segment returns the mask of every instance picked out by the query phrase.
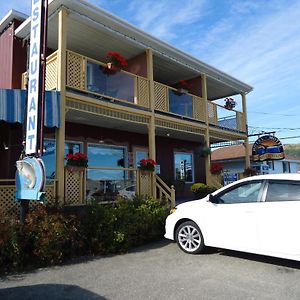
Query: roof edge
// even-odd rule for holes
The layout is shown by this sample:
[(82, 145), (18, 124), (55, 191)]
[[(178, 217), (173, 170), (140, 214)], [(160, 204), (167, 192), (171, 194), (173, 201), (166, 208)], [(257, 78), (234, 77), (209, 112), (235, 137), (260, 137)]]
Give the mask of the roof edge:
[(16, 10), (12, 9), (0, 20), (0, 32), (2, 32), (9, 24), (9, 23), (15, 19), (16, 19), (23, 22), (25, 20), (28, 18), (28, 15), (27, 15)]

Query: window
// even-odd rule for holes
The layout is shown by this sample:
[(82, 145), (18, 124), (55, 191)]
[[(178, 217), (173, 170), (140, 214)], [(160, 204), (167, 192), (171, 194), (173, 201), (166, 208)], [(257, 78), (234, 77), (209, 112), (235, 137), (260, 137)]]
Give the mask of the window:
[(176, 114), (192, 118), (193, 116), (193, 105), (192, 96), (187, 94), (177, 95), (173, 90), (169, 90), (169, 111)]
[(283, 182), (277, 181), (271, 181), (268, 183), (268, 187), (266, 199), (267, 202), (280, 201), (300, 201), (300, 185), (299, 183), (290, 181), (291, 182), (285, 181), (281, 181)]
[(109, 170), (109, 168), (122, 168), (127, 167), (127, 162), (125, 158), (126, 156), (126, 148), (117, 146), (89, 144), (88, 147), (88, 151), (89, 167), (93, 167), (108, 168), (107, 170), (88, 170), (88, 177), (92, 179), (103, 180), (117, 180), (124, 179), (125, 172), (121, 170)]
[[(56, 161), (56, 141), (53, 139), (45, 139), (44, 142), (44, 147), (45, 151), (43, 154), (42, 158), (44, 162), (46, 171), (46, 176), (47, 180), (50, 180), (55, 178)], [(80, 152), (83, 144), (70, 141), (66, 141), (64, 149), (64, 153), (65, 157), (68, 153), (73, 153)]]
[(191, 153), (177, 152), (174, 153), (175, 169), (175, 180), (178, 180), (188, 182), (194, 182), (194, 178), (193, 159), (193, 154)]
[(253, 182), (241, 185), (237, 187), (223, 193), (219, 196), (216, 196), (216, 203), (231, 204), (244, 203), (248, 203), (257, 202), (258, 200), (259, 193), (261, 189), (262, 185), (262, 182), (258, 181), (260, 182)]
[(126, 100), (130, 102), (134, 102), (134, 77), (128, 74), (121, 72), (117, 72), (116, 74), (112, 75), (105, 74), (102, 70), (102, 67), (99, 65), (94, 63), (88, 62), (87, 65), (87, 90), (93, 92), (109, 96), (113, 98), (121, 99), (122, 100)]

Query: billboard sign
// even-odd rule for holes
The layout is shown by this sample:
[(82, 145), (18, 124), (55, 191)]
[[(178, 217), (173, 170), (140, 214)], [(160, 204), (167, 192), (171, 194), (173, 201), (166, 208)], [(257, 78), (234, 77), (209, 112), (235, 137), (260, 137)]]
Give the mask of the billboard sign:
[(252, 153), (252, 160), (255, 161), (275, 160), (279, 160), (284, 159), (285, 156), (283, 147), (280, 141), (277, 137), (270, 135), (266, 135), (257, 139), (255, 143), (253, 144)]
[(31, 26), (30, 41), (29, 66), (28, 96), (27, 101), (26, 145), (25, 151), (27, 155), (34, 154), (37, 152), (38, 142), (38, 133), (39, 111), (39, 98), (41, 93), (40, 91), (41, 83), (40, 85), (41, 61), (42, 21), (43, 10), (42, 7), (42, 0), (32, 0)]

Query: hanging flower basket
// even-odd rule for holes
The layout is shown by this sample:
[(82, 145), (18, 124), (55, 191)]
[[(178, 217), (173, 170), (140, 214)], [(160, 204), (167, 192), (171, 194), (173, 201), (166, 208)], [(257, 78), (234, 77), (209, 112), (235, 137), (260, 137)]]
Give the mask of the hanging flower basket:
[(225, 101), (224, 108), (228, 110), (230, 110), (234, 109), (237, 104), (235, 100), (232, 98), (225, 98), (224, 101)]
[(187, 81), (183, 80), (179, 80), (175, 85), (176, 91), (174, 91), (175, 94), (180, 96), (181, 95), (189, 93), (189, 91), (191, 87), (191, 86)]
[(87, 168), (88, 164), (88, 160), (86, 155), (82, 153), (78, 152), (74, 154), (67, 154), (65, 160), (67, 160), (66, 168), (67, 166), (69, 169), (73, 167), (86, 168)]
[(117, 73), (117, 72), (121, 71), (121, 69), (127, 66), (128, 66), (128, 64), (126, 60), (122, 55), (117, 52), (108, 52), (107, 57), (107, 62), (105, 68), (103, 68), (103, 72), (108, 75), (112, 75)]
[(211, 154), (211, 149), (209, 147), (205, 146), (203, 146), (200, 151), (200, 156), (202, 157), (206, 157)]
[(156, 163), (157, 164), (154, 160), (150, 159), (143, 159), (139, 162), (140, 164), (139, 169), (142, 171), (154, 172), (155, 168)]
[(211, 170), (210, 168), (211, 174), (217, 175), (221, 174), (222, 170), (223, 172), (224, 165), (220, 163), (211, 163)]

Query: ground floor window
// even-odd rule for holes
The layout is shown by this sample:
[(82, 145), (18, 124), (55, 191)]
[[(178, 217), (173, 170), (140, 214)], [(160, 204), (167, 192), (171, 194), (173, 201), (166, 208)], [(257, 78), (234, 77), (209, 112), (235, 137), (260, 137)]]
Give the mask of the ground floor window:
[(133, 197), (135, 193), (136, 177), (133, 171), (126, 169), (128, 166), (127, 151), (127, 147), (121, 146), (110, 145), (88, 144), (88, 152), (89, 166), (87, 172), (87, 181), (86, 185), (87, 199), (92, 200), (93, 199), (97, 201), (114, 200), (115, 197), (119, 195), (129, 198)]
[(194, 172), (193, 159), (193, 155), (192, 153), (180, 152), (174, 152), (175, 175), (175, 180), (177, 180), (187, 182), (194, 182)]
[[(42, 158), (44, 162), (46, 171), (46, 176), (47, 180), (55, 179), (56, 159), (56, 141), (53, 139), (44, 139), (44, 152)], [(65, 144), (64, 151), (64, 155), (77, 153), (78, 152), (82, 152), (82, 143), (70, 141), (66, 141)]]

